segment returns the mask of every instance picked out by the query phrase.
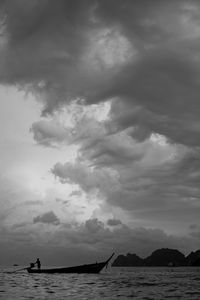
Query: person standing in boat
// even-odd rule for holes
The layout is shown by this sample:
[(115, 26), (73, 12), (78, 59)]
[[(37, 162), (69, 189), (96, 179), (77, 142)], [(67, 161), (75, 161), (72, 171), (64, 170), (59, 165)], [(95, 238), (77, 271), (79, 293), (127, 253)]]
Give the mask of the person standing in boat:
[(36, 265), (37, 263), (37, 268), (40, 269), (41, 267), (41, 263), (39, 259), (38, 257), (35, 263)]

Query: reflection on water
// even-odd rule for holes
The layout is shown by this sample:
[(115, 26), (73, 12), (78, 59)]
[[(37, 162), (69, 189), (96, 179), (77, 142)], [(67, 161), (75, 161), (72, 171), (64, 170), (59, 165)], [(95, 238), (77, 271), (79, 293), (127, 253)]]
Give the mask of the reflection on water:
[(18, 299), (54, 299), (58, 300), (65, 299), (127, 299), (131, 298), (148, 300), (163, 299), (191, 299), (200, 300), (200, 268), (149, 268), (139, 268), (110, 268), (97, 275), (89, 274), (29, 274), (24, 271), (13, 273), (8, 273), (12, 268), (0, 268), (0, 298), (9, 300)]

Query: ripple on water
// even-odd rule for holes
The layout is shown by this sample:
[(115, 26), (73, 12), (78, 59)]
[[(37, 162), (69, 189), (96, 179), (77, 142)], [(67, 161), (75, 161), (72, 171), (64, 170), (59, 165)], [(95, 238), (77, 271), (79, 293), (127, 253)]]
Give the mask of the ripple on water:
[(200, 299), (199, 269), (188, 269), (186, 268), (170, 270), (169, 271), (164, 268), (142, 268), (131, 268), (127, 269), (112, 268), (99, 275), (86, 274), (82, 275), (73, 274), (55, 275), (42, 274), (35, 276), (22, 272), (17, 274), (7, 274), (0, 271), (0, 298), (5, 299), (33, 299), (48, 300), (52, 299), (56, 300), (65, 299), (104, 299), (108, 300), (121, 299), (128, 299), (132, 298), (141, 300), (174, 299), (195, 300)]

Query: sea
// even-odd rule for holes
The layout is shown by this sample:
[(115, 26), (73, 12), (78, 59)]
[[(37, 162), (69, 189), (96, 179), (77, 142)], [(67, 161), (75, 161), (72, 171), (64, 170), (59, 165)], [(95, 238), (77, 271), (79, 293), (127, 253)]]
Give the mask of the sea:
[(66, 299), (79, 299), (83, 300), (90, 299), (136, 299), (151, 300), (175, 299), (200, 300), (200, 267), (129, 267), (125, 268), (111, 267), (104, 270), (99, 274), (28, 274), (26, 270), (17, 271), (20, 267), (8, 267), (10, 268), (0, 267), (0, 299), (10, 300), (19, 299), (59, 300)]

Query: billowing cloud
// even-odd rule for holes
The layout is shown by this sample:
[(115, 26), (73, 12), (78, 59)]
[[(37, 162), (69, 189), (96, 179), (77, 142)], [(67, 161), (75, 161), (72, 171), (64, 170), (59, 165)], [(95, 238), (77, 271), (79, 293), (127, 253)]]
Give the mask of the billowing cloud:
[(36, 223), (44, 223), (49, 224), (58, 225), (60, 222), (58, 218), (53, 211), (48, 211), (50, 212), (47, 212), (41, 215), (39, 215), (35, 217), (34, 216), (33, 222)]
[[(93, 19), (87, 28), (86, 51), (80, 48), (79, 74), (75, 77), (78, 83), (73, 91), (72, 99), (80, 97), (83, 105), (110, 101), (110, 111), (106, 120), (100, 122), (92, 118), (83, 117), (76, 122), (68, 140), (79, 145), (79, 161), (75, 164), (55, 164), (51, 171), (64, 183), (68, 182), (76, 184), (87, 193), (98, 191), (98, 196), (105, 200), (112, 206), (118, 206), (127, 211), (131, 211), (133, 215), (144, 219), (151, 224), (156, 215), (162, 215), (163, 220), (167, 220), (170, 206), (170, 214), (174, 221), (181, 210), (182, 219), (185, 211), (191, 211), (190, 216), (198, 210), (198, 197), (199, 189), (196, 184), (199, 177), (199, 103), (198, 97), (199, 89), (198, 24), (196, 20), (199, 10), (199, 5), (196, 1), (189, 5), (187, 1), (173, 1), (160, 5), (157, 1), (149, 2), (129, 1), (125, 3), (121, 1), (97, 1), (90, 12)], [(81, 80), (81, 87), (79, 86), (81, 70), (85, 70), (85, 78)], [(53, 138), (58, 140), (62, 135), (63, 127)], [(48, 136), (43, 129), (43, 141)], [(54, 108), (61, 101), (56, 98)], [(69, 103), (69, 98), (65, 97), (65, 102)], [(88, 63), (90, 61), (88, 69), (84, 62)], [(53, 102), (47, 102), (47, 108), (49, 103), (53, 106)]]
[(120, 220), (118, 219), (109, 219), (107, 222), (108, 225), (110, 226), (114, 226), (121, 225), (122, 224)]
[[(68, 163), (64, 164), (58, 163), (52, 168), (52, 173), (57, 176), (62, 183), (71, 183), (76, 184), (85, 192), (89, 194), (93, 193), (113, 207), (119, 207), (131, 214), (133, 219), (138, 218), (149, 226), (162, 223), (161, 227), (169, 228), (173, 225), (175, 231), (180, 230), (179, 221), (182, 220), (185, 224), (186, 229), (191, 222), (192, 215), (196, 217), (199, 211), (198, 200), (198, 196), (199, 190), (197, 182), (199, 177), (199, 156), (196, 150), (192, 151), (185, 146), (170, 144), (162, 136), (156, 135), (147, 140), (140, 142), (131, 140), (129, 145), (129, 137), (125, 138), (122, 145), (123, 138), (117, 139), (120, 146), (118, 149), (115, 144), (110, 143), (111, 137), (103, 139), (100, 144), (92, 147), (88, 147), (87, 151), (83, 150), (84, 155), (83, 157), (87, 158), (91, 165), (80, 163), (72, 164)], [(121, 149), (125, 149), (133, 153), (136, 151), (141, 154), (136, 159), (133, 155), (128, 155)], [(119, 154), (120, 159), (115, 157), (114, 153)], [(108, 143), (109, 148), (103, 148)], [(98, 150), (98, 156), (93, 154)], [(170, 223), (168, 223), (170, 213)]]
[[(113, 117), (118, 127), (135, 126), (144, 137), (149, 133), (154, 132), (164, 135), (172, 141), (189, 145), (198, 145), (199, 127), (199, 107), (198, 103), (199, 85), (199, 25), (196, 20), (200, 10), (198, 1), (191, 2), (178, 0), (159, 3), (158, 1), (126, 1), (126, 5), (121, 0), (115, 1), (76, 1), (76, 5), (70, 0), (57, 2), (51, 1), (28, 1), (18, 0), (14, 3), (8, 0), (1, 3), (2, 30), (1, 47), (1, 70), (0, 79), (2, 83), (15, 84), (36, 93), (43, 102), (45, 112), (51, 112), (63, 105), (77, 99), (83, 99), (87, 104), (102, 102), (113, 98), (113, 106), (118, 100), (125, 114), (118, 118), (119, 113), (116, 107), (112, 109)], [(54, 125), (49, 130), (44, 122), (34, 125), (35, 139), (41, 142), (44, 130), (49, 138), (46, 143), (55, 138), (62, 139), (64, 132), (61, 128), (59, 135)]]
[[(78, 198), (87, 197), (87, 219), (80, 219), (71, 226), (67, 226), (67, 238), (75, 244), (91, 250), (104, 249), (111, 251), (111, 244), (121, 250), (132, 246), (131, 240), (137, 241), (136, 249), (142, 249), (144, 245), (153, 250), (153, 245), (170, 247), (182, 242), (163, 231), (182, 234), (192, 224), (196, 224), (198, 229), (200, 164), (199, 147), (200, 123), (199, 119), (200, 109), (199, 99), (200, 89), (199, 81), (200, 75), (200, 27), (199, 23), (200, 9), (199, 1), (175, 0), (166, 1), (132, 0), (74, 0), (47, 1), (3, 0), (0, 5), (1, 30), (0, 43), (0, 84), (12, 85), (29, 92), (42, 104), (42, 119), (34, 122), (31, 128), (34, 140), (41, 146), (61, 148), (65, 144), (66, 155), (68, 145), (76, 145), (76, 149), (73, 161), (63, 162), (63, 158), (52, 161), (51, 173), (63, 184), (70, 184), (82, 194), (72, 192), (66, 206), (70, 206), (70, 197), (76, 196), (74, 210), (78, 210)], [(57, 225), (55, 239), (62, 238), (66, 233), (59, 216), (55, 215), (52, 208), (48, 208), (46, 213), (33, 212), (36, 216), (33, 220), (33, 226), (39, 226), (44, 223)], [(199, 245), (197, 241), (198, 231), (193, 230), (181, 245), (186, 249), (189, 240), (194, 245)], [(95, 208), (88, 209), (91, 196), (99, 201)], [(131, 227), (125, 225), (120, 213), (128, 215), (127, 221), (135, 225)], [(99, 213), (105, 213), (101, 221), (95, 216)], [(102, 222), (108, 219), (107, 228)], [(143, 224), (140, 229), (135, 224)], [(83, 205), (80, 199), (81, 213)], [(121, 219), (122, 224), (115, 224)], [(64, 202), (57, 201), (58, 206)], [(16, 230), (23, 227), (23, 223)]]
[(117, 174), (112, 171), (113, 170), (106, 169), (102, 171), (97, 169), (94, 169), (86, 165), (77, 162), (76, 164), (66, 163), (63, 165), (59, 163), (56, 164), (51, 171), (56, 176), (57, 176), (62, 183), (66, 183), (67, 182), (77, 184), (86, 192), (94, 192), (96, 189), (100, 192), (107, 191), (115, 188), (118, 182)]
[(33, 124), (31, 130), (34, 134), (34, 139), (38, 142), (36, 143), (41, 144), (45, 146), (50, 146), (57, 145), (57, 143), (61, 143), (65, 140), (67, 140), (68, 134), (67, 130), (64, 129), (63, 126), (60, 125), (55, 123), (56, 122), (44, 121), (44, 120)]
[(96, 218), (95, 219), (91, 219), (86, 221), (85, 223), (85, 227), (88, 231), (92, 233), (96, 233), (102, 230), (104, 230), (104, 224)]
[(81, 196), (82, 194), (82, 192), (78, 190), (73, 191), (70, 195), (71, 196)]
[[(51, 263), (63, 265), (64, 262), (67, 265), (89, 262), (93, 259), (98, 259), (107, 257), (113, 250), (117, 254), (127, 253), (127, 250), (142, 256), (146, 256), (156, 249), (166, 247), (178, 249), (186, 254), (200, 246), (198, 237), (193, 235), (189, 236), (182, 236), (168, 235), (163, 231), (159, 229), (148, 229), (143, 227), (139, 227), (132, 229), (124, 225), (118, 226), (113, 226), (112, 230), (106, 227), (102, 222), (97, 219), (89, 219), (81, 224), (61, 224), (54, 226), (55, 230), (49, 230), (39, 223), (35, 224), (21, 224), (21, 226), (12, 227), (12, 230), (7, 229), (1, 230), (1, 262), (8, 262), (7, 257), (8, 252), (11, 258), (14, 254), (16, 260), (22, 262), (19, 249), (23, 250), (23, 262), (28, 263), (33, 257), (32, 255), (40, 254), (40, 257), (43, 264), (51, 264)], [(7, 248), (7, 254), (5, 251), (5, 245)], [(80, 257), (80, 248), (82, 254)]]

